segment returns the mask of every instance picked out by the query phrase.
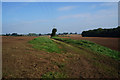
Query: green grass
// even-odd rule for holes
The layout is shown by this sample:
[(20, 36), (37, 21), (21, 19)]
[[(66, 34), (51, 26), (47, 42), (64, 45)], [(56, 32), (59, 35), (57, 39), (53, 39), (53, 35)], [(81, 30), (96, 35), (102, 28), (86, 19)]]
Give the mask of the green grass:
[(39, 50), (43, 50), (48, 52), (52, 52), (61, 53), (61, 49), (59, 48), (57, 44), (47, 37), (39, 37), (34, 39), (28, 42), (34, 46), (32, 47)]
[(78, 46), (81, 47), (88, 49), (89, 49), (98, 53), (104, 54), (115, 59), (120, 60), (120, 52), (113, 50), (111, 50), (111, 49), (97, 44), (90, 41), (84, 40), (78, 40), (68, 39), (56, 37), (53, 37), (53, 39), (55, 39), (66, 42), (67, 43), (73, 44)]
[(65, 74), (57, 72), (49, 72), (47, 73), (43, 75), (42, 74), (42, 78), (67, 78), (67, 76)]
[(103, 69), (104, 72), (107, 72), (108, 75), (113, 76), (118, 75), (117, 70), (114, 68), (108, 65), (106, 65), (103, 63), (101, 63), (97, 61), (96, 61), (92, 64), (95, 66), (100, 68), (98, 69)]
[(65, 35), (61, 35), (61, 37), (69, 37), (71, 36)]

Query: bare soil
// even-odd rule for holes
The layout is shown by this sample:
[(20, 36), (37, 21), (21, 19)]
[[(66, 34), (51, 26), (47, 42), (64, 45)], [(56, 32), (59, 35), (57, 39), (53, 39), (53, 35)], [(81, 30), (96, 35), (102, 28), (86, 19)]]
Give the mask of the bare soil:
[(120, 38), (104, 37), (83, 37), (80, 35), (69, 35), (65, 37), (61, 37), (63, 38), (67, 38), (79, 40), (88, 40), (96, 43), (109, 48), (115, 50), (120, 51)]
[(119, 77), (118, 72), (119, 70), (118, 61), (115, 60), (107, 56), (102, 55), (83, 49), (81, 49), (72, 45), (60, 41), (54, 40), (53, 41), (57, 43), (61, 49), (64, 49), (64, 53), (60, 54), (56, 53), (50, 53), (32, 48), (32, 45), (29, 44), (28, 41), (33, 39), (37, 37), (9, 37), (5, 36), (3, 37), (2, 38), (2, 52), (3, 66), (2, 64), (3, 70), (3, 78), (41, 78), (41, 76), (47, 72), (58, 72), (66, 74), (70, 78), (117, 78)]

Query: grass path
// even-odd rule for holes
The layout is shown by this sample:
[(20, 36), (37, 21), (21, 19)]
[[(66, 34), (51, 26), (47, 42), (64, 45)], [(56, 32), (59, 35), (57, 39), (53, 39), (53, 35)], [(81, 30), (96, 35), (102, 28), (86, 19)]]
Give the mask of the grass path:
[(53, 39), (51, 39), (59, 45), (63, 47), (66, 51), (67, 49), (66, 53), (67, 52), (66, 56), (68, 56), (68, 57), (67, 61), (68, 60), (67, 64), (68, 62), (67, 67), (69, 68), (65, 71), (68, 73), (72, 73), (69, 75), (72, 77), (79, 77), (88, 78), (88, 77), (90, 78), (97, 77), (95, 78), (99, 77), (97, 78), (104, 77), (116, 77), (114, 76), (118, 77), (118, 65), (116, 61), (110, 58), (110, 57), (95, 53), (92, 52), (84, 49), (83, 48), (79, 48), (70, 44), (57, 40)]

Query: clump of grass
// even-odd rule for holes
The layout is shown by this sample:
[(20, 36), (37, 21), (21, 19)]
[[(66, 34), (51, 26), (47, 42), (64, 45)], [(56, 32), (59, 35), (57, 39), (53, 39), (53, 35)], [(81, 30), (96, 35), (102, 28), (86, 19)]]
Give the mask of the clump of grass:
[(89, 49), (98, 53), (104, 54), (115, 59), (120, 60), (120, 52), (113, 50), (111, 50), (111, 49), (97, 44), (87, 40), (77, 40), (62, 38), (56, 37), (52, 37), (55, 39), (66, 42), (67, 43), (73, 44), (78, 46), (81, 47)]
[(57, 72), (49, 72), (47, 73), (43, 75), (42, 74), (42, 78), (67, 78), (67, 76), (65, 74)]
[(52, 52), (61, 53), (61, 49), (59, 48), (57, 44), (47, 37), (39, 37), (34, 39), (28, 42), (34, 46), (32, 47), (39, 50), (43, 50), (48, 52)]

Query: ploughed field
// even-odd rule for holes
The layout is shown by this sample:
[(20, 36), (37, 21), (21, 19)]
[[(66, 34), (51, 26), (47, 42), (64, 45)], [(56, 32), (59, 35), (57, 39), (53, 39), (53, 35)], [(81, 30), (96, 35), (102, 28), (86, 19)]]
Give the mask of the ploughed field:
[[(26, 37), (28, 36), (21, 37), (3, 36), (2, 39), (2, 62), (3, 60), (2, 66), (3, 74), (3, 78), (118, 78), (119, 76), (119, 57), (118, 57), (115, 55), (106, 55), (98, 53), (86, 48), (83, 47), (85, 46), (79, 46), (78, 44), (74, 44), (66, 40), (56, 38), (42, 37)], [(83, 41), (83, 42), (87, 47), (87, 42)], [(112, 52), (113, 51), (105, 48), (104, 47), (105, 50), (110, 51)], [(95, 44), (90, 42), (90, 44), (95, 45), (97, 44)]]
[(96, 43), (109, 48), (115, 50), (120, 51), (120, 46), (119, 48), (120, 44), (120, 38), (104, 37), (83, 37), (80, 35), (67, 35), (69, 36), (65, 36), (61, 38), (66, 38), (78, 40), (88, 40)]

